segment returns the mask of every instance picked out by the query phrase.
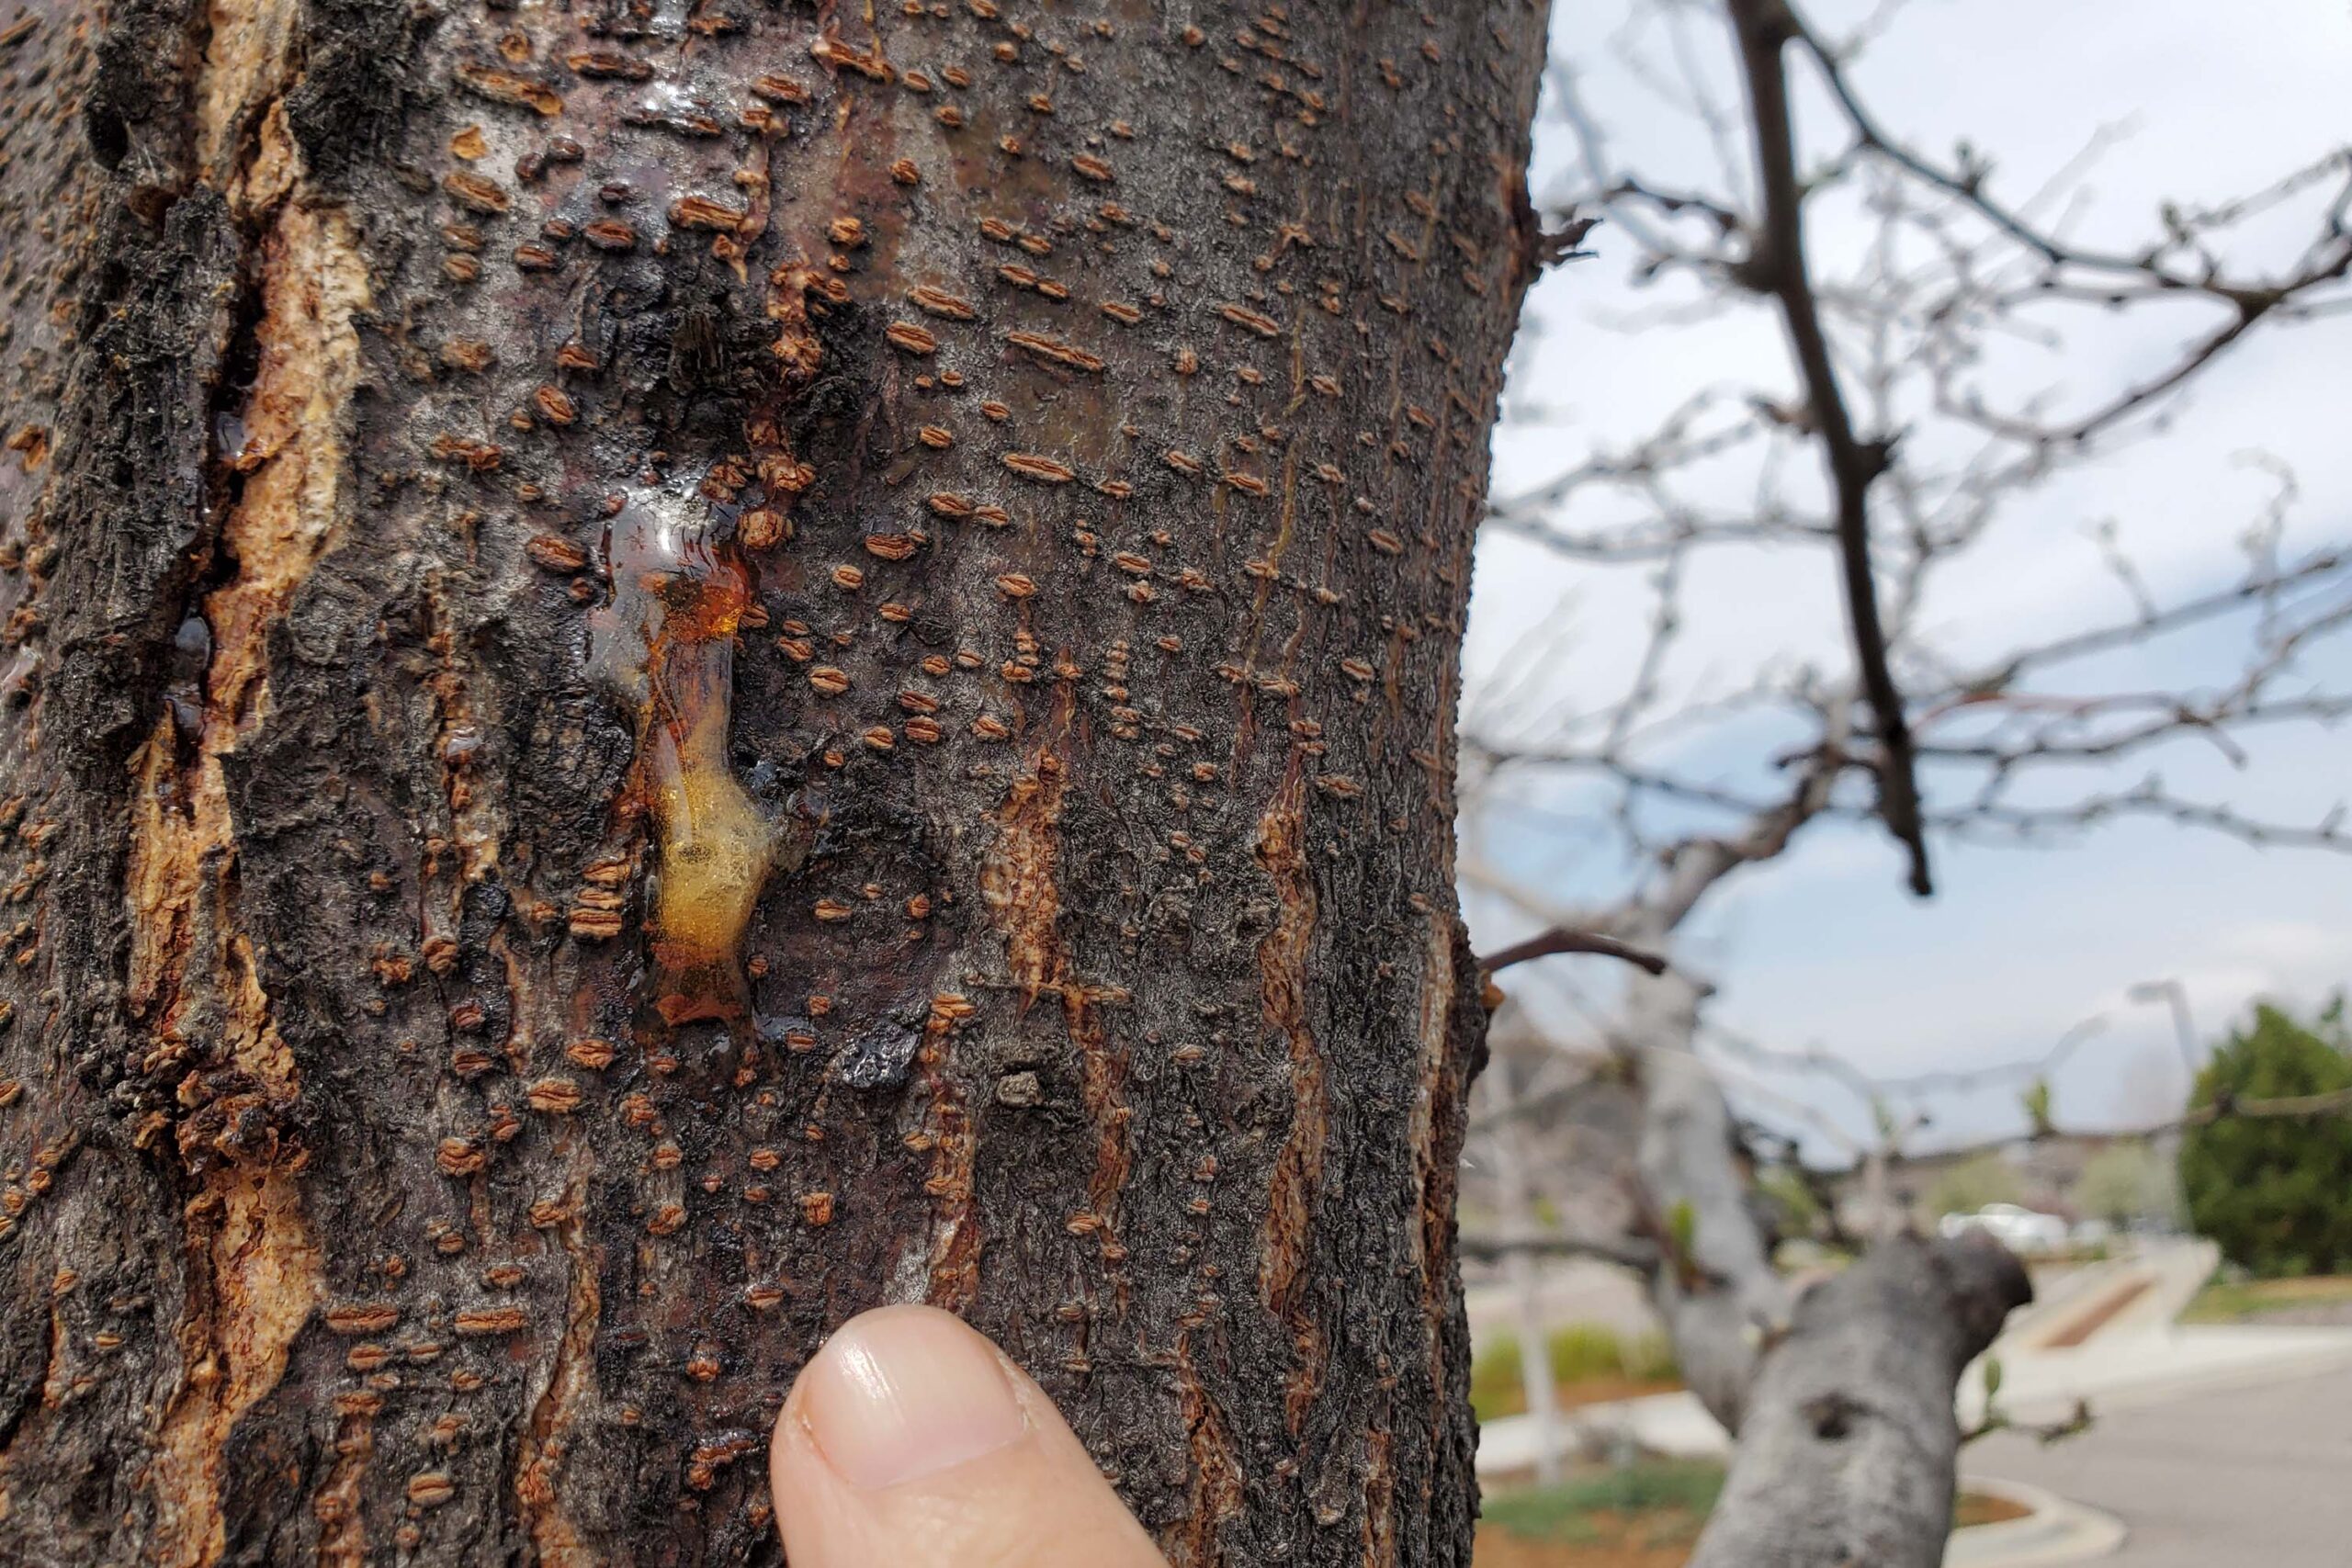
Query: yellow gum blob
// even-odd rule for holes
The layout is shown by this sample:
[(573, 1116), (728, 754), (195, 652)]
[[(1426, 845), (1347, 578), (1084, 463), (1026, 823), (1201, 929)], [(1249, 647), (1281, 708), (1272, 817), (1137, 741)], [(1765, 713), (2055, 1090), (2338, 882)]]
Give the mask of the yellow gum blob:
[(771, 825), (731, 771), (728, 750), (732, 689), (732, 642), (751, 601), (751, 580), (739, 551), (709, 540), (705, 524), (684, 514), (695, 503), (657, 497), (633, 503), (614, 519), (608, 547), (614, 599), (596, 619), (591, 662), (639, 707), (638, 777), (641, 799), (652, 817), (659, 864), (652, 933), (662, 987), (661, 1010), (672, 1021), (741, 1011), (741, 945), (774, 857)]

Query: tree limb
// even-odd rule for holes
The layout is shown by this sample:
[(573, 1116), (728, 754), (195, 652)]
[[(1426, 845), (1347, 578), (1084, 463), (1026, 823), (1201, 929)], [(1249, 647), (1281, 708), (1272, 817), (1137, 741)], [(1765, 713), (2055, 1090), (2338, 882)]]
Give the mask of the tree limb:
[(1490, 974), (1523, 962), (1560, 953), (1589, 953), (1618, 958), (1653, 976), (1662, 975), (1668, 966), (1667, 959), (1600, 932), (1557, 927), (1504, 948), (1480, 961), (1482, 969)]
[(1815, 1285), (1798, 1300), (1785, 1335), (1761, 1360), (1725, 1487), (1701, 1539), (1690, 1568), (1812, 1568), (1829, 1563), (1868, 1563), (1873, 1568), (1937, 1568), (1950, 1533), (1961, 1434), (1953, 1407), (1957, 1382), (1969, 1362), (1993, 1341), (2008, 1312), (2032, 1299), (2027, 1274), (2013, 1254), (1984, 1236), (1935, 1242), (1906, 1236), (1883, 1241), (1846, 1270)]
[(1747, 1179), (1736, 1161), (1733, 1120), (1720, 1086), (1687, 1043), (1695, 1029), (1700, 987), (1676, 972), (1637, 987), (1629, 1015), (1628, 1042), (1635, 1049), (1644, 1111), (1637, 1158), (1642, 1190), (1674, 1243), (1651, 1276), (1653, 1301), (1667, 1324), (1690, 1392), (1733, 1433), (1741, 1431), (1760, 1348), (1791, 1311), (1792, 1287), (1773, 1267), (1765, 1237), (1749, 1205)]
[(1458, 1238), (1457, 1247), (1464, 1258), (1487, 1259), (1531, 1254), (1547, 1257), (1584, 1257), (1609, 1262), (1645, 1274), (1659, 1265), (1660, 1252), (1655, 1246), (1624, 1238), (1575, 1236), (1561, 1235), (1539, 1235), (1518, 1236), (1488, 1236), (1464, 1235)]
[(1797, 31), (1783, 0), (1728, 0), (1747, 84), (1764, 217), (1746, 268), (1749, 285), (1776, 299), (1806, 387), (1811, 424), (1820, 437), (1836, 498), (1842, 581), (1860, 682), (1883, 753), (1877, 769), (1882, 810), (1889, 829), (1910, 852), (1910, 889), (1922, 897), (1933, 891), (1909, 729), (1902, 697), (1892, 673), (1871, 561), (1868, 491), (1888, 463), (1888, 444), (1858, 438), (1841, 390), (1804, 257), (1800, 186), (1782, 51)]

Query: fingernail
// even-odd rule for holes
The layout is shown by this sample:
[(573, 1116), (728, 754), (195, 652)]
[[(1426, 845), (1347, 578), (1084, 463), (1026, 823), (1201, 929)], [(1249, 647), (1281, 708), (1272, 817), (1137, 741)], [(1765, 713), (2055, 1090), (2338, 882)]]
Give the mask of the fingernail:
[(862, 1315), (834, 1336), (802, 1379), (802, 1416), (817, 1446), (836, 1473), (854, 1486), (870, 1489), (897, 1485), (970, 1461), (1016, 1440), (1026, 1429), (1026, 1418), (992, 1350), (979, 1337), (946, 1314), (920, 1308), (893, 1308)]

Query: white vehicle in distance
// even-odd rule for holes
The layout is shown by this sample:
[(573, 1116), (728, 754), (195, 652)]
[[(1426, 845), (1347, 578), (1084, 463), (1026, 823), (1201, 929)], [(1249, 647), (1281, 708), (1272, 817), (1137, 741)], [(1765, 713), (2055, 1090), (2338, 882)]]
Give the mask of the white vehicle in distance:
[(1973, 1231), (1983, 1231), (2018, 1253), (2048, 1253), (2062, 1249), (2068, 1242), (2070, 1226), (2062, 1217), (2008, 1203), (1991, 1203), (1971, 1213), (1944, 1214), (1938, 1225), (1941, 1236), (1953, 1239)]

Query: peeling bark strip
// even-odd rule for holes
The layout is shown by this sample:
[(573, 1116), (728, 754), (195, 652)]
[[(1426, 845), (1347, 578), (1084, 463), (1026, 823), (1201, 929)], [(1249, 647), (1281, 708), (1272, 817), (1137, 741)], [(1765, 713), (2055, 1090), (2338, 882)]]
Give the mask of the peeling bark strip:
[(556, 1479), (562, 1470), (571, 1437), (593, 1383), (593, 1359), (602, 1309), (599, 1283), (601, 1258), (586, 1245), (580, 1213), (584, 1193), (576, 1188), (565, 1197), (566, 1213), (556, 1227), (570, 1269), (562, 1334), (544, 1389), (532, 1407), (515, 1472), (514, 1497), (520, 1517), (541, 1562), (555, 1568), (582, 1568), (598, 1561), (595, 1548), (582, 1536), (558, 1493)]
[(1482, 1024), (1451, 900), (1450, 704), (1500, 362), (1531, 266), (1522, 170), (1544, 17), (1525, 2), (1200, 10), (979, 0), (942, 7), (412, 7), (330, 0), (39, 0), (0, 37), (0, 1558), (13, 1564), (774, 1562), (759, 1446), (788, 1382), (831, 1326), (881, 1300), (931, 1298), (967, 1313), (1040, 1377), (1178, 1564), (1466, 1564), (1473, 1495), (1452, 1181)]
[(1274, 884), (1277, 902), (1272, 929), (1261, 943), (1261, 1005), (1265, 1018), (1287, 1044), (1292, 1103), (1288, 1127), (1269, 1189), (1259, 1283), (1267, 1306), (1284, 1322), (1297, 1358), (1285, 1382), (1284, 1409), (1294, 1436), (1299, 1431), (1324, 1373), (1323, 1328), (1303, 1298), (1301, 1277), (1308, 1266), (1308, 1233), (1322, 1177), (1329, 1125), (1324, 1064), (1309, 1022), (1307, 963), (1317, 919), (1317, 898), (1301, 840), (1304, 829), (1304, 775), (1295, 773), (1260, 824), (1257, 858)]
[(179, 1387), (164, 1411), (148, 1481), (157, 1508), (151, 1546), (155, 1560), (175, 1567), (219, 1562), (228, 1543), (222, 1505), (224, 1446), (235, 1425), (283, 1376), (291, 1345), (322, 1294), (321, 1249), (308, 1228), (292, 1175), (274, 1168), (255, 1176), (238, 1172), (214, 1180), (190, 1206), (190, 1271), (200, 1301), (182, 1342), (187, 1362)]
[[(242, 736), (262, 723), (269, 705), (267, 645), (345, 516), (343, 427), (360, 367), (354, 317), (369, 304), (368, 280), (349, 222), (332, 204), (311, 205), (277, 100), (290, 72), (290, 7), (270, 5), (220, 12), (196, 87), (198, 153), (204, 184), (225, 189), (255, 243), (260, 317), (249, 338), (254, 367), (250, 394), (213, 438), (233, 494), (209, 550), (227, 568), (175, 642), (184, 654), (211, 648), (198, 685), (170, 706), (130, 767), (135, 784), (128, 860), (130, 1012), (147, 1020), (153, 1060), (194, 1065), (176, 1095), (186, 1108), (171, 1136), (198, 1189), (184, 1207), (190, 1311), (180, 1337), (181, 1369), (154, 1438), (154, 1458), (143, 1478), (155, 1504), (153, 1559), (177, 1568), (206, 1568), (226, 1551), (224, 1448), (238, 1421), (278, 1385), (296, 1338), (323, 1292), (322, 1254), (298, 1188), (309, 1155), (277, 1129), (300, 1095), (300, 1074), (280, 1032), (238, 908), (235, 836), (226, 772)], [(161, 1118), (151, 1113), (131, 1134), (142, 1145), (158, 1138)]]
[[(1114, 1210), (1129, 1169), (1126, 1129), (1132, 1114), (1120, 1097), (1127, 1062), (1109, 1038), (1102, 1010), (1126, 994), (1116, 987), (1092, 987), (1074, 974), (1056, 924), (1062, 909), (1055, 875), (1059, 821), (1069, 767), (1056, 751), (1040, 749), (1025, 772), (1014, 778), (1006, 805), (998, 817), (999, 842), (979, 868), (979, 887), (991, 917), (1005, 933), (1006, 965), (1028, 1007), (1048, 993), (1057, 998), (1069, 1040), (1080, 1056), (1081, 1102), (1096, 1139), (1095, 1163), (1087, 1181), (1085, 1206), (1072, 1209), (1064, 1224), (1072, 1234), (1099, 1235), (1104, 1261), (1115, 1267), (1126, 1256), (1115, 1235)], [(1056, 721), (1056, 733), (1067, 732), (1066, 719)]]

